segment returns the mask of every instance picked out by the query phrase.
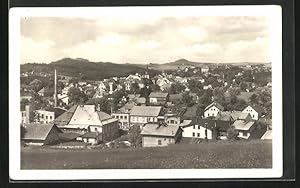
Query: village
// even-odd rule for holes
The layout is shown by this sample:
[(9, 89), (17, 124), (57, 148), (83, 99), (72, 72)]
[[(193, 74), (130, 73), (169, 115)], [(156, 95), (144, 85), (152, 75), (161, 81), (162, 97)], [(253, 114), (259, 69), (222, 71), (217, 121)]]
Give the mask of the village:
[(59, 148), (76, 148), (93, 147), (108, 148), (165, 147), (178, 144), (204, 144), (216, 141), (223, 142), (233, 141), (238, 142), (248, 140), (272, 140), (272, 110), (271, 91), (272, 87), (271, 78), (271, 67), (264, 64), (238, 66), (230, 64), (231, 65), (196, 66), (183, 65), (176, 70), (162, 71), (155, 74), (149, 74), (152, 68), (147, 66), (146, 71), (130, 74), (124, 77), (113, 77), (100, 80), (87, 80), (61, 75), (59, 69), (54, 69), (51, 73), (33, 72), (21, 72), (21, 122), (21, 139), (23, 147), (42, 147), (49, 146)]

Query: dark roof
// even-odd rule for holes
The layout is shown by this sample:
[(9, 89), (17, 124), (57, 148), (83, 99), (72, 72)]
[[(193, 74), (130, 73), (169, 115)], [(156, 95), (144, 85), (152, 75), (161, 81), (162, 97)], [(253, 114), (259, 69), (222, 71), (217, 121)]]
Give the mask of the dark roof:
[(216, 102), (214, 102), (212, 103), (205, 108), (204, 111), (205, 111), (210, 108), (210, 107), (215, 106), (222, 111), (224, 110), (224, 107), (218, 103)]
[(196, 104), (192, 105), (194, 106), (188, 107), (187, 106), (185, 113), (183, 114), (184, 118), (193, 118), (197, 116), (197, 109), (198, 105)]
[(68, 124), (72, 117), (78, 105), (75, 105), (68, 110), (59, 116), (54, 120), (54, 124), (60, 126)]
[(73, 133), (69, 132), (71, 133), (61, 133), (59, 134), (59, 138), (64, 141), (68, 141), (73, 140), (82, 134), (77, 133)]
[(143, 128), (141, 132), (141, 135), (145, 135), (160, 136), (164, 136), (173, 137), (175, 136), (177, 132), (180, 127), (177, 125), (173, 125), (169, 126), (164, 124), (165, 125), (161, 125), (154, 123), (147, 123)]
[(257, 112), (258, 112), (259, 115), (262, 115), (264, 112), (264, 110), (262, 106), (256, 105), (250, 105), (250, 107), (251, 107)]
[(209, 129), (218, 129), (220, 131), (227, 131), (227, 130), (230, 126), (230, 121), (215, 120), (211, 119), (207, 119), (197, 118), (194, 122), (183, 127), (193, 126), (194, 125), (199, 125), (203, 127), (207, 127)]
[(56, 118), (57, 117), (59, 116), (65, 112), (67, 111), (61, 108), (55, 107), (48, 107), (43, 110), (47, 111), (54, 112)]
[(168, 93), (156, 92), (151, 92), (149, 96), (151, 98), (157, 98), (155, 97), (162, 98), (166, 98), (168, 95)]
[(25, 127), (25, 131), (26, 129), (23, 139), (38, 140), (45, 140), (47, 137), (52, 128), (55, 127), (61, 132), (54, 124), (39, 124), (34, 123), (30, 124), (26, 124)]

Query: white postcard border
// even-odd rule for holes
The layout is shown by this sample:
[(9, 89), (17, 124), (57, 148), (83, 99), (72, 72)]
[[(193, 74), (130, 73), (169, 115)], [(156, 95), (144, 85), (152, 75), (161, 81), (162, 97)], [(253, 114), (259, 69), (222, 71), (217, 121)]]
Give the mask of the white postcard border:
[[(260, 5), (252, 6), (200, 6), (148, 7), (92, 7), (50, 8), (11, 8), (9, 12), (9, 174), (11, 179), (16, 180), (102, 180), (149, 179), (180, 179), (241, 178), (277, 178), (282, 176), (283, 170), (283, 140), (282, 129), (283, 125), (282, 112), (282, 28), (281, 6), (276, 5)], [(57, 17), (71, 16), (76, 17), (109, 16), (121, 16), (125, 14), (129, 17), (137, 14), (140, 16), (170, 16), (174, 15), (179, 16), (269, 16), (272, 20), (272, 121), (273, 127), (272, 154), (272, 169), (115, 169), (79, 170), (75, 169), (61, 170), (21, 170), (20, 147), (20, 121), (18, 113), (20, 108), (20, 94), (19, 90), (20, 86), (20, 18), (24, 16)]]

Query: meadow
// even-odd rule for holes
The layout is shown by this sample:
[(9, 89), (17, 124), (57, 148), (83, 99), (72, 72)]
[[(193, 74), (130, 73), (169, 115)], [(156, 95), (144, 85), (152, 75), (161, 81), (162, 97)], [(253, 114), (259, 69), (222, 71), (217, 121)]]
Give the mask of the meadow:
[(32, 148), (28, 147), (22, 148), (21, 155), (21, 168), (24, 169), (155, 169), (198, 168), (272, 168), (272, 146), (271, 141), (253, 140), (247, 141), (237, 141), (233, 142), (227, 141), (223, 141), (195, 144), (180, 144), (170, 145), (166, 147), (144, 148), (108, 148), (104, 149), (96, 148), (68, 149), (56, 149), (48, 147)]

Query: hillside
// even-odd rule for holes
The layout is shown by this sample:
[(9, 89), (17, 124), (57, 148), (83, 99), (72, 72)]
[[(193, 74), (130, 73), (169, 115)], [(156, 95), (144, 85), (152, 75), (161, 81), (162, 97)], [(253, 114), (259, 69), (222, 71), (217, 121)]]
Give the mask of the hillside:
[(142, 73), (147, 69), (142, 67), (134, 65), (128, 64), (118, 64), (107, 62), (91, 62), (87, 60), (79, 58), (75, 59), (65, 58), (60, 60), (46, 64), (29, 63), (27, 64), (21, 65), (21, 73), (26, 72), (34, 71), (35, 72), (43, 72), (52, 74), (54, 69), (57, 69), (60, 75), (64, 75), (73, 77), (77, 77), (85, 79), (94, 80), (98, 80), (115, 76), (126, 76), (137, 72)]

